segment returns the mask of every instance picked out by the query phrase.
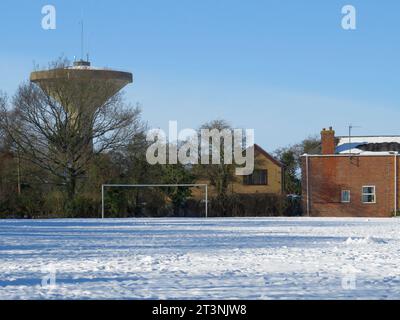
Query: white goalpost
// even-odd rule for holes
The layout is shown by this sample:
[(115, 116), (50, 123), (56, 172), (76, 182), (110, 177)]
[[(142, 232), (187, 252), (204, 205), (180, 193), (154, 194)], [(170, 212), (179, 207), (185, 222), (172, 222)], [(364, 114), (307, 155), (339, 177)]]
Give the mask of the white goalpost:
[(208, 218), (208, 185), (206, 184), (103, 184), (101, 194), (102, 192), (101, 198), (102, 196), (102, 210), (101, 208), (102, 215), (102, 219), (105, 219), (105, 189), (108, 188), (150, 188), (173, 187), (199, 187), (204, 188), (205, 192), (205, 218)]

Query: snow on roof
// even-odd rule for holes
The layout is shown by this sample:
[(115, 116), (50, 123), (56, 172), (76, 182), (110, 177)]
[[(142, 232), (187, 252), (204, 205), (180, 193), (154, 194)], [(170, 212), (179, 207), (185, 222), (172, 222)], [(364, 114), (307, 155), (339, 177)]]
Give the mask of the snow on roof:
[[(371, 144), (395, 143), (400, 143), (400, 136), (352, 136), (351, 138), (347, 137), (337, 137), (339, 141), (336, 148), (336, 152), (340, 154), (345, 154), (349, 153), (358, 154), (377, 154), (380, 152), (364, 151), (358, 148), (360, 145)], [(384, 153), (386, 152), (381, 152)]]

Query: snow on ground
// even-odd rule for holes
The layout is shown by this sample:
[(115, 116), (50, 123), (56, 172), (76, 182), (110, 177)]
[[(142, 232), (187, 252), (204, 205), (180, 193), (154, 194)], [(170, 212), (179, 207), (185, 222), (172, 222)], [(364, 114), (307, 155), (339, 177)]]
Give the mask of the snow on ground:
[(258, 219), (203, 219), (68, 220), (27, 221), (23, 220), (0, 220), (0, 299), (294, 299), (382, 299), (400, 299), (400, 219), (352, 219), (262, 218)]

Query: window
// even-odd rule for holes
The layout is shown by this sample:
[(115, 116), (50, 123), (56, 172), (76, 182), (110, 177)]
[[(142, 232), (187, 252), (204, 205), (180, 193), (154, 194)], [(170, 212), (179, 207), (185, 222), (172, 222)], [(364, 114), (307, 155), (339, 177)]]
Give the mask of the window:
[(246, 176), (244, 176), (244, 185), (268, 185), (268, 171), (266, 170), (255, 170), (252, 175)]
[(341, 195), (341, 202), (344, 203), (350, 203), (351, 201), (351, 194), (350, 190), (342, 190)]
[(362, 189), (362, 202), (365, 203), (376, 203), (376, 190), (375, 186), (364, 186)]

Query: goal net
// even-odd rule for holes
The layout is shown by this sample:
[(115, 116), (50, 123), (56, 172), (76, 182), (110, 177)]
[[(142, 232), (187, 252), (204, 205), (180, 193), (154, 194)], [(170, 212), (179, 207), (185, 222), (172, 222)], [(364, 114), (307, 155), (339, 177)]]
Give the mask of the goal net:
[(208, 184), (104, 184), (102, 187), (101, 196), (102, 200), (101, 211), (102, 219), (110, 217), (166, 217), (170, 216), (181, 217), (208, 217)]

